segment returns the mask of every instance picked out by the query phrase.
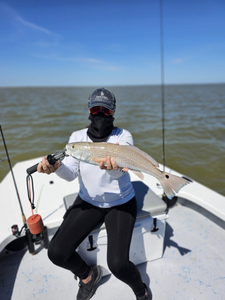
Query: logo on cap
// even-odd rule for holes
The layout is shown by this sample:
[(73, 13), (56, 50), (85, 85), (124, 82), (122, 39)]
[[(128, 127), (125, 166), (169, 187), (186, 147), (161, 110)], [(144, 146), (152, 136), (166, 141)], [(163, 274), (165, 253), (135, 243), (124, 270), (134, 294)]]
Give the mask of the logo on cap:
[(106, 96), (105, 96), (104, 92), (101, 91), (101, 95), (98, 96), (98, 95), (95, 96), (95, 100), (96, 99), (99, 101), (104, 101), (102, 102), (106, 101), (107, 102), (111, 100)]

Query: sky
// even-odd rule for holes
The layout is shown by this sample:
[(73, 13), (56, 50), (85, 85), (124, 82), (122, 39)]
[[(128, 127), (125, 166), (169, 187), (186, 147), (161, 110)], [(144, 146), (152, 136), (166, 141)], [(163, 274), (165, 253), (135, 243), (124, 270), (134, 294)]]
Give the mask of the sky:
[[(11, 86), (93, 86), (161, 84), (161, 75), (160, 0), (48, 0), (0, 0), (0, 87)], [(164, 83), (170, 84), (225, 83), (225, 0), (163, 0)]]

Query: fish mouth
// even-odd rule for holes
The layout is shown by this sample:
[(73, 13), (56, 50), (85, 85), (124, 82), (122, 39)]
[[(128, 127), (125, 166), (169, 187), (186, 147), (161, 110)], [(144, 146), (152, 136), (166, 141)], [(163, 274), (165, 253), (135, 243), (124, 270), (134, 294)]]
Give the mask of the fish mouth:
[(64, 153), (65, 153), (65, 156), (70, 156), (71, 153), (70, 153), (68, 149), (66, 149)]
[(71, 151), (72, 150), (68, 149), (72, 147), (70, 145), (66, 145), (65, 150), (65, 155), (70, 156), (71, 155)]

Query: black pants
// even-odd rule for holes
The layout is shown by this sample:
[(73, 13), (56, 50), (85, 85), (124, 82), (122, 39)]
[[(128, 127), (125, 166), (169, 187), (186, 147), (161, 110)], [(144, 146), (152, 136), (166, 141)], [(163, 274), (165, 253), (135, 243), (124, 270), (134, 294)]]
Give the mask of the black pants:
[(108, 266), (111, 271), (116, 277), (130, 286), (136, 295), (144, 294), (144, 286), (139, 272), (135, 265), (129, 261), (129, 251), (133, 228), (135, 223), (137, 210), (136, 199), (135, 197), (125, 204), (110, 208), (98, 208), (84, 201), (78, 196), (74, 204), (67, 212), (63, 222), (50, 243), (48, 253), (50, 260), (55, 264), (71, 271), (81, 279), (85, 279), (88, 275), (91, 267), (86, 264), (75, 250), (97, 225), (104, 222), (106, 227), (108, 240), (107, 257)]

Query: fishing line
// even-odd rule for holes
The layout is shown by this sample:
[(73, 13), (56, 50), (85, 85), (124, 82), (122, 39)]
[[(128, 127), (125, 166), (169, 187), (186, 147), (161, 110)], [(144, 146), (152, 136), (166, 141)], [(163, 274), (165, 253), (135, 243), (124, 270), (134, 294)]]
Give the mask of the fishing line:
[(163, 156), (163, 170), (165, 173), (165, 93), (164, 74), (164, 40), (163, 21), (163, 0), (160, 0), (160, 43), (161, 61), (161, 100), (162, 118), (162, 138)]

